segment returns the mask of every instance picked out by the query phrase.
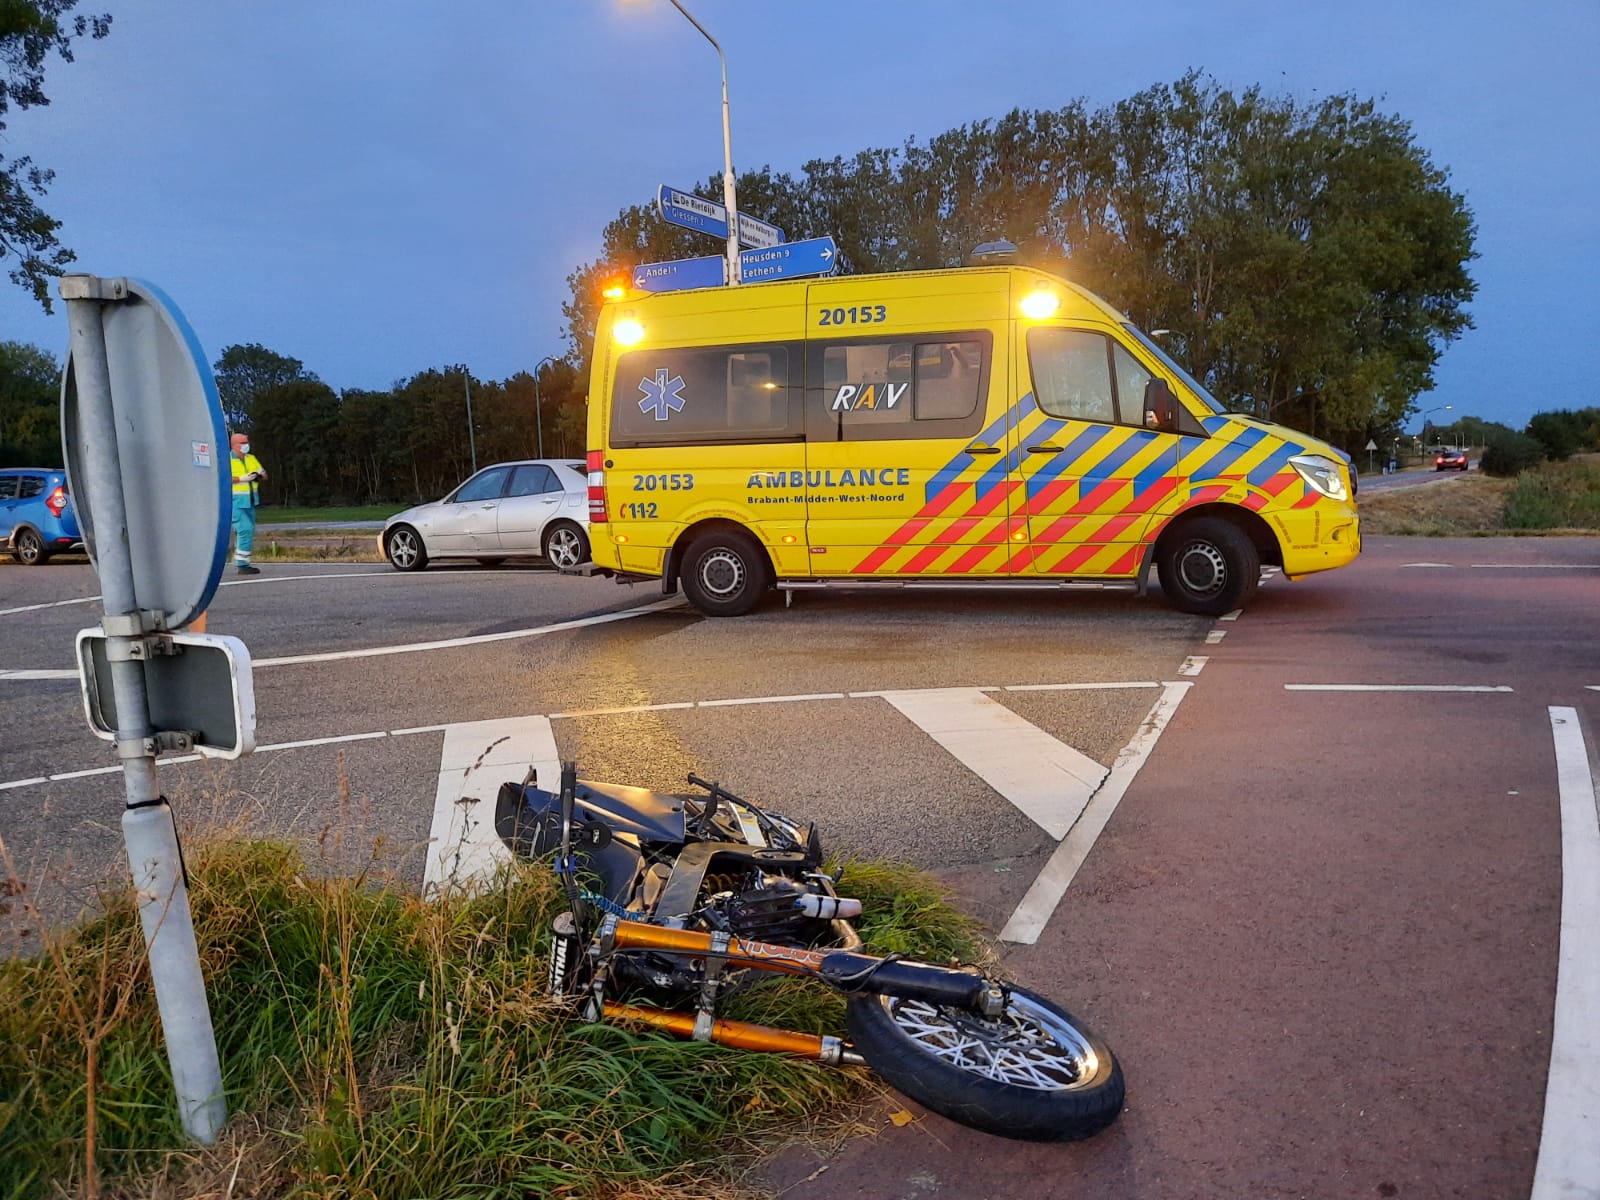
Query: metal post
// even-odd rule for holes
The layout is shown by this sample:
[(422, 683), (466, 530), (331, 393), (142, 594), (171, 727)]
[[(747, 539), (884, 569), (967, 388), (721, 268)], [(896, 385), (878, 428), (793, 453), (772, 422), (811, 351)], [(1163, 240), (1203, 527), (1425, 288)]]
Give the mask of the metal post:
[(466, 399), (466, 407), (469, 436), (469, 445), (471, 457), (471, 469), (474, 474), (477, 470), (477, 466), (475, 446), (475, 432), (473, 426), (473, 422), (470, 393), (470, 373), (464, 370), (464, 384)]
[(542, 404), (539, 378), (541, 369), (545, 364), (559, 361), (555, 356), (546, 356), (537, 363), (533, 372), (536, 403), (535, 407), (537, 447), (538, 447), (537, 457), (544, 458), (542, 436)]
[(738, 214), (731, 148), (731, 135), (727, 78), (726, 57), (720, 45), (698, 21), (693, 17), (679, 0), (670, 1), (716, 49), (721, 67), (722, 99), (722, 123), (725, 158), (724, 189), (725, 206), (728, 214), (727, 271), (729, 285), (738, 285), (741, 281), (738, 235)]
[(93, 494), (105, 501), (95, 512), (97, 565), (118, 723), (115, 743), (123, 768), (125, 789), (124, 836), (183, 1128), (189, 1137), (206, 1145), (213, 1144), (227, 1116), (218, 1055), (196, 941), (179, 844), (171, 810), (157, 790), (155, 743), (139, 656), (159, 619), (137, 610), (101, 306), (119, 300), (122, 286), (90, 276), (68, 276), (59, 285), (70, 319), (72, 363), (79, 401), (82, 466)]

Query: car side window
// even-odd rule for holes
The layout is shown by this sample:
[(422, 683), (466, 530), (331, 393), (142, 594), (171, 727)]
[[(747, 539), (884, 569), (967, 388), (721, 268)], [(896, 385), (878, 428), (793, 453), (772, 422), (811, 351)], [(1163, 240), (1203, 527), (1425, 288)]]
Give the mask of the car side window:
[(28, 499), (36, 497), (43, 492), (45, 480), (42, 476), (21, 476), (18, 482), (17, 499)]
[(507, 498), (539, 495), (562, 490), (552, 470), (546, 464), (523, 464), (516, 466), (513, 470), (510, 486), (506, 493)]
[(501, 467), (486, 470), (468, 481), (461, 487), (453, 498), (455, 503), (462, 503), (495, 499), (499, 498), (504, 488), (510, 472), (509, 468)]
[(17, 498), (18, 480), (16, 476), (0, 476), (0, 501), (12, 500)]
[(1098, 333), (1060, 328), (1035, 328), (1027, 334), (1028, 357), (1035, 397), (1041, 409), (1050, 416), (1064, 419), (1115, 423), (1116, 414), (1106, 337)]

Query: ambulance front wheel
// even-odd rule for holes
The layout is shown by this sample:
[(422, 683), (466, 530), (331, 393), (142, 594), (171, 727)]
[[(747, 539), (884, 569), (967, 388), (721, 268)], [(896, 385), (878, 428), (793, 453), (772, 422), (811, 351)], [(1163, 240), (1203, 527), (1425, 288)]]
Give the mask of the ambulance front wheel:
[(1160, 586), (1172, 604), (1182, 612), (1217, 617), (1243, 606), (1255, 595), (1261, 570), (1259, 552), (1247, 533), (1220, 517), (1194, 517), (1165, 534), (1156, 552)]
[(719, 530), (702, 535), (693, 542), (685, 556), (680, 579), (685, 594), (694, 607), (706, 616), (723, 617), (744, 615), (754, 609), (773, 582), (770, 565), (763, 551), (751, 538), (739, 532)]

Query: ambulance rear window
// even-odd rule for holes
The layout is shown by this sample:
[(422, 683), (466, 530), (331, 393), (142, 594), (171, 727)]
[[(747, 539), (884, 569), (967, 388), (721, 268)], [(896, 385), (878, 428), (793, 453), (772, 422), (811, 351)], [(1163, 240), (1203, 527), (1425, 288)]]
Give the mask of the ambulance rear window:
[(619, 360), (612, 399), (612, 444), (620, 446), (637, 446), (798, 439), (801, 435), (799, 405), (791, 401), (790, 364), (800, 356), (786, 344), (649, 349), (628, 353)]

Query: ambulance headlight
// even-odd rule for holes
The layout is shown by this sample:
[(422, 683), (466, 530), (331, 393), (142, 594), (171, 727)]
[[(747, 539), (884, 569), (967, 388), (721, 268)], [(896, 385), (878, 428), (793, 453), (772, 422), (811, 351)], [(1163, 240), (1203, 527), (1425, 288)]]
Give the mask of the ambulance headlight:
[(624, 346), (636, 345), (644, 337), (644, 328), (637, 320), (625, 318), (616, 321), (612, 328), (612, 336), (617, 343)]
[(1298, 455), (1290, 458), (1289, 462), (1309, 487), (1327, 498), (1340, 501), (1347, 500), (1349, 494), (1345, 485), (1342, 467), (1336, 461), (1320, 455)]

